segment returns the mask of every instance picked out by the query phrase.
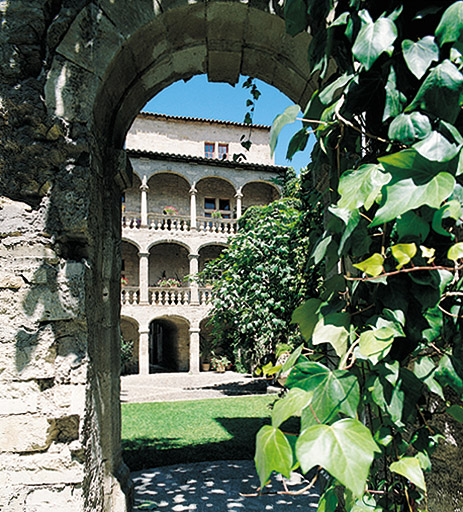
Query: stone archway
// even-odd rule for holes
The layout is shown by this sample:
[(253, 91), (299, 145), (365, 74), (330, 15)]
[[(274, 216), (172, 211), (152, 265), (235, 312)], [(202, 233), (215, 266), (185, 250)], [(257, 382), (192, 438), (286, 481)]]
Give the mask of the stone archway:
[[(282, 19), (274, 11), (278, 4), (209, 1), (198, 3), (143, 0), (102, 0), (68, 8), (57, 2), (37, 1), (33, 10), (26, 1), (6, 1), (2, 7), (4, 37), (4, 72), (0, 83), (2, 124), (0, 128), (5, 164), (0, 170), (0, 220), (2, 229), (0, 301), (6, 304), (2, 331), (0, 384), (5, 388), (9, 407), (0, 412), (1, 478), (0, 501), (14, 510), (63, 506), (74, 511), (125, 511), (130, 505), (130, 480), (120, 452), (119, 358), (120, 332), (119, 324), (121, 191), (131, 185), (130, 165), (122, 148), (126, 132), (143, 103), (172, 82), (205, 72), (210, 80), (236, 83), (240, 74), (255, 76), (279, 89), (298, 104), (305, 104), (315, 88), (307, 62), (308, 34), (301, 34), (295, 38), (286, 35)], [(3, 432), (24, 432), (23, 439), (4, 436)], [(31, 453), (36, 458), (33, 479), (29, 464)], [(52, 475), (46, 468), (59, 467)], [(16, 51), (19, 40), (23, 51)]]

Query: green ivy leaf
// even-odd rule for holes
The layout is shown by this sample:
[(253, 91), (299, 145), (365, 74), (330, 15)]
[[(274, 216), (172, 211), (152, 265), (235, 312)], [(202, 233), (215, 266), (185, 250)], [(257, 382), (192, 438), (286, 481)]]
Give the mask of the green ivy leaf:
[(432, 114), (437, 117), (448, 121), (454, 123), (460, 111), (460, 107), (463, 83), (463, 76), (459, 71), (455, 65), (448, 60), (444, 60), (441, 64), (432, 69), (421, 86), (411, 104), (406, 107), (405, 111), (408, 112), (414, 110), (423, 110)]
[(345, 88), (346, 86), (355, 76), (354, 74), (349, 74), (345, 73), (333, 82), (323, 88), (319, 95), (319, 99), (324, 105), (328, 105), (338, 98)]
[(398, 264), (396, 268), (399, 270), (405, 265), (409, 263), (416, 254), (417, 248), (415, 243), (400, 243), (402, 244), (397, 244), (391, 247), (391, 251), (393, 256), (397, 260)]
[(419, 241), (425, 241), (430, 231), (429, 223), (413, 212), (409, 211), (399, 217), (396, 222), (397, 232), (400, 241), (406, 239), (416, 239)]
[(414, 373), (416, 377), (425, 383), (431, 392), (433, 392), (445, 400), (443, 392), (442, 387), (435, 379), (435, 374), (437, 367), (432, 360), (428, 357), (423, 357), (415, 363), (414, 368)]
[(383, 327), (366, 331), (359, 336), (359, 349), (361, 354), (368, 359), (375, 365), (380, 360), (387, 356), (391, 349), (396, 334), (395, 330), (389, 327)]
[(323, 343), (330, 343), (333, 347), (337, 355), (342, 358), (345, 354), (347, 350), (347, 345), (348, 333), (346, 326), (348, 325), (350, 316), (346, 313), (335, 313), (322, 316), (316, 325), (312, 334), (312, 344), (317, 345)]
[(426, 204), (432, 208), (439, 208), (442, 202), (449, 197), (453, 191), (455, 183), (455, 178), (450, 174), (446, 172), (442, 172), (423, 184), (417, 185), (412, 178), (404, 179), (386, 187), (383, 203), (370, 226), (376, 226), (392, 220), (406, 212), (420, 207)]
[(463, 423), (463, 407), (455, 404), (447, 408), (446, 412), (451, 415), (454, 419), (461, 423)]
[(284, 421), (293, 416), (300, 416), (302, 411), (308, 404), (311, 400), (313, 396), (313, 392), (305, 391), (299, 388), (292, 388), (283, 398), (275, 403), (272, 412), (272, 426), (278, 428)]
[(451, 260), (456, 262), (458, 260), (463, 258), (463, 242), (459, 242), (449, 248), (447, 255), (447, 258)]
[(404, 58), (407, 66), (414, 75), (420, 80), (425, 74), (432, 62), (437, 62), (439, 59), (439, 49), (434, 40), (433, 36), (427, 36), (416, 42), (407, 39), (402, 41), (402, 49)]
[(432, 223), (432, 227), (435, 232), (441, 235), (448, 237), (452, 235), (442, 226), (443, 219), (448, 218), (452, 218), (456, 221), (461, 215), (462, 211), (460, 202), (457, 200), (451, 200), (434, 213)]
[(284, 126), (291, 123), (295, 122), (298, 115), (300, 111), (300, 107), (297, 105), (292, 105), (287, 107), (283, 113), (276, 116), (272, 124), (270, 132), (270, 142), (271, 154), (273, 155), (275, 150), (279, 134)]
[(446, 9), (436, 29), (435, 34), (437, 42), (441, 46), (446, 43), (459, 41), (463, 42), (463, 2), (461, 1), (456, 2)]
[(293, 311), (291, 323), (294, 324), (298, 324), (303, 337), (307, 342), (311, 337), (314, 329), (319, 319), (319, 311), (322, 301), (314, 298), (308, 300)]
[(453, 159), (458, 154), (460, 147), (451, 143), (442, 135), (438, 131), (433, 131), (425, 139), (413, 145), (414, 149), (422, 156), (428, 160), (440, 162), (447, 162)]
[(421, 489), (426, 492), (426, 486), (423, 472), (420, 465), (419, 460), (415, 457), (403, 457), (403, 458), (390, 464), (390, 470), (404, 477)]
[(303, 0), (286, 0), (284, 4), (284, 17), (286, 25), (286, 30), (288, 34), (294, 36), (306, 29), (308, 20), (308, 15), (306, 2)]
[(313, 396), (310, 404), (317, 417), (318, 421), (325, 423), (333, 420), (339, 412), (352, 417), (356, 417), (359, 400), (359, 386), (355, 375), (343, 370), (331, 370), (322, 364), (309, 361), (297, 364), (288, 377), (285, 385), (289, 388), (297, 387), (306, 391), (313, 392)]
[(463, 392), (463, 380), (459, 371), (457, 366), (449, 355), (444, 355), (439, 362), (438, 368), (436, 371), (436, 379), (444, 386), (449, 386), (455, 391), (461, 395)]
[(343, 173), (339, 182), (338, 191), (341, 197), (337, 205), (340, 208), (345, 208), (351, 210), (364, 206), (367, 211), (370, 209), (380, 192), (382, 187), (390, 181), (391, 177), (388, 173), (385, 173), (381, 164), (365, 164), (354, 170), (349, 170)]
[(375, 277), (379, 275), (383, 272), (383, 268), (384, 258), (381, 254), (375, 252), (372, 256), (361, 262), (353, 265), (355, 267), (369, 275)]
[(308, 141), (310, 135), (306, 128), (302, 128), (302, 129), (295, 133), (291, 139), (289, 143), (286, 158), (291, 161), (295, 153), (299, 151), (304, 151)]
[(352, 48), (352, 52), (354, 56), (364, 67), (368, 71), (381, 54), (387, 50), (394, 42), (397, 37), (397, 28), (394, 22), (387, 18), (379, 18), (373, 23), (368, 23), (363, 26), (359, 32)]
[(410, 114), (400, 114), (392, 121), (388, 131), (388, 137), (393, 140), (396, 140), (405, 144), (410, 144), (418, 140), (426, 138), (431, 132), (431, 124), (427, 116), (419, 112), (413, 112)]
[(292, 449), (285, 435), (279, 429), (269, 425), (265, 425), (258, 432), (256, 438), (256, 448), (255, 459), (256, 469), (259, 476), (261, 487), (265, 485), (273, 471), (278, 472), (289, 478), (293, 462), (293, 454)]
[(397, 88), (396, 78), (396, 74), (392, 65), (390, 70), (386, 84), (386, 95), (385, 106), (382, 120), (385, 121), (391, 117), (395, 117), (401, 113), (403, 106), (407, 100), (406, 96), (401, 92)]
[(370, 431), (356, 419), (343, 419), (331, 425), (313, 425), (301, 433), (296, 445), (296, 454), (304, 473), (308, 472), (313, 466), (320, 465), (325, 469), (344, 486), (351, 490), (355, 497), (363, 496), (370, 466), (373, 460), (375, 452), (380, 452), (371, 435)]

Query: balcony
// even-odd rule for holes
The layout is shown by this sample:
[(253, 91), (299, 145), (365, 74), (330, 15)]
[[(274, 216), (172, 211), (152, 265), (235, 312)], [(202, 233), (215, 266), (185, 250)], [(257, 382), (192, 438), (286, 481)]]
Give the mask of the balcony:
[[(123, 229), (134, 230), (138, 230), (144, 227), (152, 231), (173, 232), (180, 232), (184, 233), (192, 230), (191, 226), (192, 224), (191, 217), (183, 215), (167, 216), (162, 214), (150, 213), (147, 216), (147, 225), (143, 226), (140, 214), (136, 212), (124, 212), (122, 219), (122, 225)], [(202, 216), (196, 217), (196, 226), (195, 231), (201, 233), (215, 233), (229, 235), (236, 234), (238, 227), (238, 223), (236, 219), (232, 219), (214, 218)]]
[[(204, 287), (197, 288), (195, 287), (148, 287), (148, 301), (145, 305), (166, 306), (176, 307), (179, 306), (202, 306), (207, 305), (212, 297), (212, 289)], [(123, 306), (140, 305), (140, 291), (139, 287), (127, 286), (123, 286), (121, 290), (121, 303)], [(196, 294), (198, 298), (196, 301), (192, 300)]]

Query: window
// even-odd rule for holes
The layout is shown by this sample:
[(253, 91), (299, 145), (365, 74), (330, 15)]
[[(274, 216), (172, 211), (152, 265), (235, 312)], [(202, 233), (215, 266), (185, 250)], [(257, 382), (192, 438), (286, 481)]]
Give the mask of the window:
[(228, 144), (218, 144), (218, 157), (220, 160), (224, 160), (228, 159)]
[(228, 199), (209, 198), (205, 198), (204, 203), (205, 217), (211, 217), (227, 219), (231, 219), (231, 211), (230, 200)]
[(215, 150), (215, 144), (206, 142), (204, 147), (205, 149), (205, 158), (210, 158), (210, 159), (214, 158)]

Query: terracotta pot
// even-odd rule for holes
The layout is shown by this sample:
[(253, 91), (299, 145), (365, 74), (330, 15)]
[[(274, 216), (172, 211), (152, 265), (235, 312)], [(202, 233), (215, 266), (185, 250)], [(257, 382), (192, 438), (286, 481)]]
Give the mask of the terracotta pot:
[(201, 363), (201, 370), (204, 371), (209, 371), (210, 369), (210, 363), (208, 362), (205, 362)]

